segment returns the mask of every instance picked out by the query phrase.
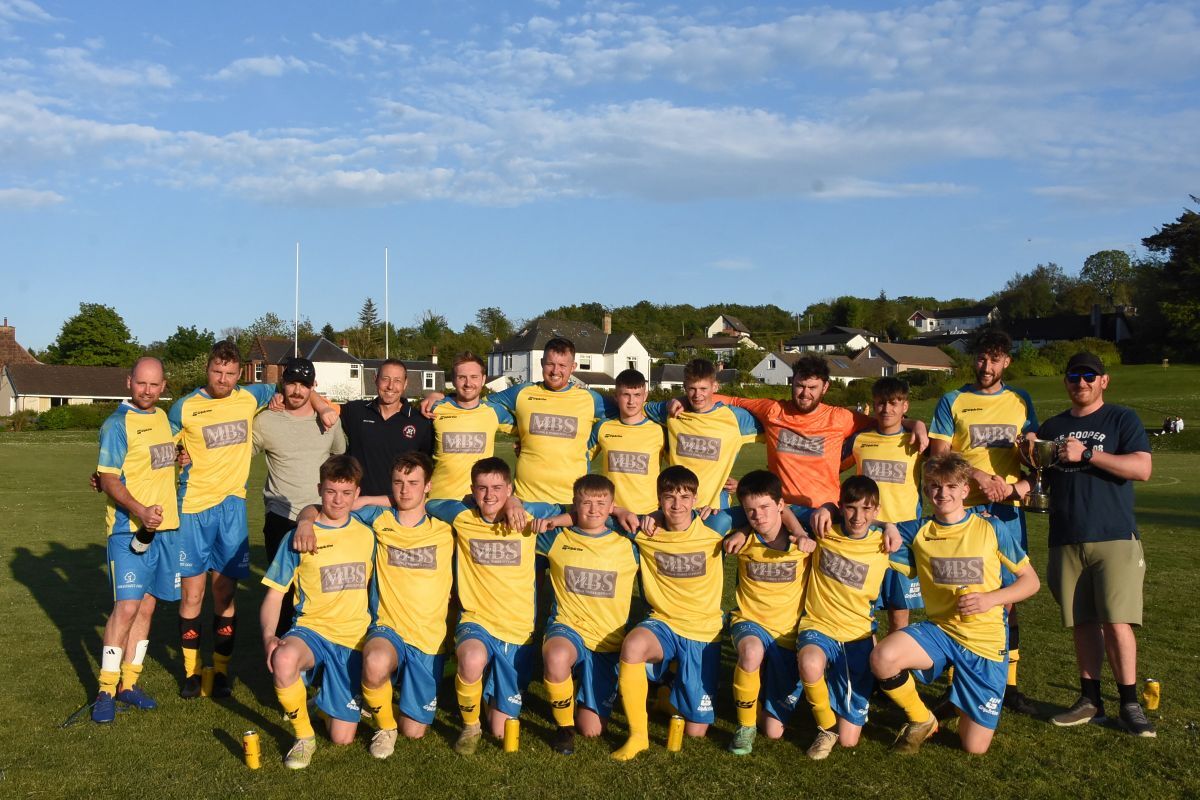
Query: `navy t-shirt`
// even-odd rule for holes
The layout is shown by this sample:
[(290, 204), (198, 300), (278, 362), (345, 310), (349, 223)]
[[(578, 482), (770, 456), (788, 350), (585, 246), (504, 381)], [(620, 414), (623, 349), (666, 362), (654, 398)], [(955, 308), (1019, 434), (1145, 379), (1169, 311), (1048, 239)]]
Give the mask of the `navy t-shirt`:
[[(1057, 464), (1044, 473), (1050, 494), (1049, 546), (1133, 538), (1139, 538), (1134, 517), (1134, 498), (1133, 481), (1120, 478), (1094, 466), (1078, 462)], [(1072, 435), (1094, 451), (1120, 455), (1151, 450), (1145, 428), (1132, 410), (1122, 406), (1106, 403), (1091, 414), (1077, 418), (1066, 411), (1045, 421), (1039, 430), (1039, 438), (1060, 441)]]

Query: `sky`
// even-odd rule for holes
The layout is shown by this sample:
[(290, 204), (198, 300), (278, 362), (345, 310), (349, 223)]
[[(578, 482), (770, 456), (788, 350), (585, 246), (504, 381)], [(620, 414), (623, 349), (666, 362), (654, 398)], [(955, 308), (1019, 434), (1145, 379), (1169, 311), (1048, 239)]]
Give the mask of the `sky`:
[(142, 344), (163, 339), (182, 323), (219, 332), (270, 312), (292, 319), (296, 243), (301, 253), (301, 313), (318, 326), (350, 327), (367, 296), (384, 306), (384, 248), (389, 254), (389, 313), (394, 325), (411, 325), (429, 308), (460, 329), (481, 306), (500, 306), (515, 320), (571, 303), (774, 303), (793, 311), (841, 294), (985, 297), (1015, 274), (1051, 261), (1076, 274), (1089, 254), (1105, 249), (1131, 250), (1200, 195), (1200, 3), (1186, 2), (994, 3), (652, 3), (558, 0), (453, 2), (102, 3), (0, 0), (0, 309), (26, 347), (44, 348), (83, 301), (114, 306)]

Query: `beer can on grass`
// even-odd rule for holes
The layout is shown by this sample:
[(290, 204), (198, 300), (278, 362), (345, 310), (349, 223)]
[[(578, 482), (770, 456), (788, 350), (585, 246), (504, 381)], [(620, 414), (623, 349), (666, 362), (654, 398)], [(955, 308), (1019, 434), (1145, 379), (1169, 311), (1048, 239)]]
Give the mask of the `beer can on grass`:
[(503, 748), (504, 752), (517, 752), (519, 749), (519, 744), (520, 724), (518, 719), (510, 718), (505, 720), (503, 743)]
[(259, 736), (256, 731), (251, 730), (244, 732), (242, 742), (245, 762), (247, 767), (251, 769), (260, 769), (260, 741)]
[[(971, 592), (971, 588), (967, 585), (958, 585), (955, 590), (956, 597), (959, 598)], [(964, 621), (972, 618), (975, 615), (969, 614), (962, 614), (960, 611), (960, 616)]]
[(1161, 688), (1159, 680), (1147, 678), (1144, 682), (1142, 698), (1145, 709), (1151, 711), (1158, 710), (1161, 698)]
[(204, 666), (201, 671), (201, 697), (212, 697), (214, 682), (214, 668), (210, 666)]
[(672, 716), (669, 723), (667, 741), (667, 750), (670, 752), (678, 752), (681, 750), (684, 736), (685, 720), (682, 716), (677, 714)]

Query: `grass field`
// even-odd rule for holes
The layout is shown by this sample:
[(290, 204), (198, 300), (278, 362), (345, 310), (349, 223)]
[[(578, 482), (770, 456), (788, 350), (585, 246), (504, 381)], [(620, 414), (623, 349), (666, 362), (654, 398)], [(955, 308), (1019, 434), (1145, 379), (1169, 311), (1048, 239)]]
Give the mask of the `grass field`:
[[(1194, 429), (1176, 437), (1157, 438), (1154, 479), (1138, 488), (1138, 512), (1148, 559), (1146, 626), (1139, 635), (1141, 673), (1163, 681), (1157, 740), (1139, 740), (1104, 726), (1059, 731), (1044, 721), (1005, 714), (991, 752), (983, 758), (958, 752), (954, 733), (941, 733), (914, 759), (891, 758), (886, 749), (902, 721), (889, 703), (876, 703), (862, 744), (854, 751), (837, 750), (826, 762), (811, 763), (802, 755), (814, 732), (808, 713), (798, 713), (795, 730), (779, 743), (759, 741), (752, 756), (739, 760), (723, 752), (733, 729), (728, 683), (733, 661), (728, 646), (718, 724), (706, 741), (687, 741), (681, 755), (665, 753), (663, 720), (653, 719), (651, 752), (629, 765), (615, 765), (607, 755), (625, 734), (621, 714), (604, 740), (584, 743), (573, 758), (554, 757), (546, 743), (552, 726), (541, 685), (534, 681), (523, 720), (521, 753), (509, 755), (490, 743), (467, 765), (449, 749), (458, 728), (449, 684), (432, 733), (421, 743), (400, 743), (392, 760), (378, 763), (368, 756), (362, 731), (356, 746), (337, 749), (323, 742), (310, 769), (292, 774), (279, 761), (292, 738), (278, 711), (258, 645), (257, 612), (263, 563), (260, 492), (264, 468), (256, 461), (249, 486), (254, 577), (239, 592), (242, 625), (234, 668), (239, 680), (231, 701), (181, 700), (176, 696), (179, 665), (174, 605), (165, 607), (156, 619), (143, 683), (162, 705), (153, 713), (126, 712), (105, 728), (86, 721), (62, 729), (62, 722), (94, 694), (101, 631), (110, 606), (101, 524), (103, 502), (85, 486), (96, 456), (95, 433), (0, 434), (0, 515), (8, 573), (0, 584), (0, 659), (9, 732), (0, 737), (0, 797), (347, 797), (594, 797), (755, 795), (837, 797), (1179, 797), (1200, 795), (1200, 618), (1192, 607), (1200, 561), (1200, 508), (1195, 487), (1200, 471), (1200, 437)], [(1048, 716), (1075, 700), (1077, 686), (1069, 635), (1059, 627), (1057, 607), (1045, 588), (1022, 608), (1022, 686)], [(1169, 412), (1200, 421), (1200, 367), (1119, 369), (1109, 399), (1133, 406), (1155, 428)], [(1044, 418), (1066, 406), (1060, 382), (1053, 379), (1024, 380)], [(240, 761), (240, 735), (249, 728), (262, 735), (263, 769), (252, 773)], [(1045, 563), (1045, 519), (1031, 517), (1031, 556), (1041, 573)], [(761, 446), (744, 453), (737, 473), (763, 465)], [(1105, 695), (1115, 710), (1115, 688), (1106, 676)], [(928, 419), (932, 404), (913, 410)]]

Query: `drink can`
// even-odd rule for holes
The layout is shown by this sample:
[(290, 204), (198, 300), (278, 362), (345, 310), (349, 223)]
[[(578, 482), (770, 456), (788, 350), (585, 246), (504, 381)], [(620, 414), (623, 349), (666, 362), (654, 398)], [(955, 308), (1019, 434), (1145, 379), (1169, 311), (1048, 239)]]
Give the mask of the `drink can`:
[(518, 719), (510, 718), (505, 720), (503, 743), (503, 748), (504, 752), (517, 752), (519, 748), (520, 723)]
[(679, 752), (682, 747), (684, 735), (685, 721), (682, 716), (676, 714), (671, 717), (668, 728), (667, 745), (668, 752)]
[[(971, 591), (971, 588), (967, 585), (960, 585), (956, 587), (955, 592), (956, 597), (960, 598)], [(960, 611), (960, 617), (964, 620), (970, 619), (975, 615), (969, 614), (962, 614)]]
[(1142, 698), (1145, 709), (1152, 711), (1158, 710), (1161, 698), (1161, 688), (1159, 680), (1148, 678), (1144, 681), (1144, 685)]
[(260, 762), (260, 743), (259, 736), (256, 731), (251, 730), (244, 732), (242, 742), (245, 762), (247, 767), (251, 769), (259, 769), (261, 765)]
[(214, 668), (210, 666), (204, 666), (201, 671), (201, 697), (208, 697), (212, 696), (214, 681)]

